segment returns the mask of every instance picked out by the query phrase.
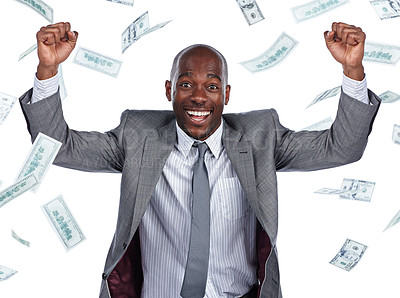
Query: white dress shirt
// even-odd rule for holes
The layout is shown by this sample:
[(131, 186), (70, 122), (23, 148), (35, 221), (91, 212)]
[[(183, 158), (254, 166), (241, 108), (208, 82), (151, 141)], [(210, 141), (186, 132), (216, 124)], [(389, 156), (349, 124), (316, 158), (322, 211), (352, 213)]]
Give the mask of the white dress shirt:
[[(167, 298), (179, 297), (184, 276), (189, 247), (191, 219), (192, 189), (192, 167), (197, 159), (197, 149), (191, 146), (195, 140), (186, 134), (177, 124), (177, 139), (174, 147), (166, 162), (147, 209), (139, 226), (144, 280), (142, 291), (142, 297), (146, 298), (163, 297)], [(256, 217), (252, 211), (223, 145), (222, 140), (223, 124), (205, 141), (209, 148), (205, 156), (205, 162), (209, 177), (211, 195), (210, 208), (211, 221), (210, 230), (210, 256), (206, 289), (206, 297), (219, 297), (230, 298), (239, 297), (247, 293), (257, 281), (256, 271), (257, 267), (256, 236)], [(40, 81), (35, 77), (33, 92), (31, 104), (54, 94), (58, 88), (58, 74), (47, 80)], [(355, 81), (343, 75), (343, 92), (352, 97), (369, 105), (366, 81)]]

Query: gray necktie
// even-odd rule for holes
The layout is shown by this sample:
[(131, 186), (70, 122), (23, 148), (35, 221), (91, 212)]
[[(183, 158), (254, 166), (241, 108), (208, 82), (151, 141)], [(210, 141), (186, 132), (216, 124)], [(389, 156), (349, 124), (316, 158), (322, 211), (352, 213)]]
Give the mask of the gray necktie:
[(205, 143), (196, 143), (192, 146), (197, 146), (199, 153), (198, 159), (194, 166), (193, 175), (193, 183), (192, 187), (193, 191), (192, 217), (190, 243), (187, 263), (181, 292), (181, 296), (185, 298), (204, 298), (206, 285), (208, 268), (210, 239), (210, 191), (208, 175), (204, 160), (204, 155), (208, 148)]

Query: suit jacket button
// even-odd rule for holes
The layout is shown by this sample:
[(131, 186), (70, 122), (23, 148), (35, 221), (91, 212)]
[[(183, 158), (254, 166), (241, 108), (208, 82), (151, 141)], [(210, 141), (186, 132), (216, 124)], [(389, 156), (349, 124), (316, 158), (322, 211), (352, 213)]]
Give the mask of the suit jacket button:
[(107, 279), (107, 276), (104, 272), (102, 275), (102, 279), (105, 280)]

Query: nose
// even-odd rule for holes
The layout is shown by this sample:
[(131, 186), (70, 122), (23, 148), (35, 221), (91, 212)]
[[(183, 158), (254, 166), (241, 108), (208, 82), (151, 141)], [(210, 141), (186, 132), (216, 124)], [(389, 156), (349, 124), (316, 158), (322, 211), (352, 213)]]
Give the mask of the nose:
[(203, 102), (207, 100), (206, 91), (202, 86), (196, 86), (193, 90), (193, 91), (191, 95), (191, 100), (195, 102)]

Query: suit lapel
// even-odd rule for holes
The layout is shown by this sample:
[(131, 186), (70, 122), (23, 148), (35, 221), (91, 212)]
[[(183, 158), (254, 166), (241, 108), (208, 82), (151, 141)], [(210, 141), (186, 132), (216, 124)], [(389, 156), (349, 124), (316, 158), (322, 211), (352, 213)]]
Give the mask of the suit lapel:
[(156, 135), (150, 135), (146, 138), (139, 176), (138, 187), (133, 217), (134, 223), (131, 229), (135, 230), (148, 206), (150, 199), (154, 192), (157, 183), (162, 173), (165, 164), (174, 146), (176, 139), (176, 131), (175, 120), (171, 123), (158, 129)]
[(247, 198), (255, 213), (258, 218), (260, 214), (259, 209), (257, 198), (255, 175), (253, 156), (251, 142), (249, 141), (242, 140), (242, 134), (232, 128), (224, 122), (223, 144), (229, 158), (232, 163), (236, 173), (242, 186)]

